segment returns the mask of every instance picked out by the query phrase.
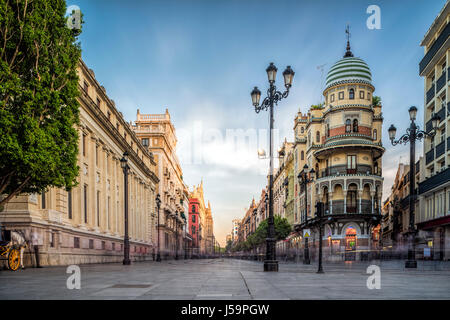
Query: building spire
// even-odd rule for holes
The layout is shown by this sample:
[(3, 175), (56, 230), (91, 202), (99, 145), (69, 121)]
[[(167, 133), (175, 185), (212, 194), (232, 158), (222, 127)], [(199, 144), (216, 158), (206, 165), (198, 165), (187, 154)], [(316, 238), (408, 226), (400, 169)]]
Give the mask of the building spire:
[(353, 55), (351, 51), (349, 39), (350, 39), (350, 35), (349, 26), (348, 23), (345, 31), (347, 35), (347, 43), (346, 52), (344, 56), (344, 58), (349, 57), (353, 57)]

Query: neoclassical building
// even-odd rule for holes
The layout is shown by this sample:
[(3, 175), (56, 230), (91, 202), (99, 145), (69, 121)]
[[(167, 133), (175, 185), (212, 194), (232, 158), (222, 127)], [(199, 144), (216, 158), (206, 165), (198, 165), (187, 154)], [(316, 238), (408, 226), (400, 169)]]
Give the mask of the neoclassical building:
[(156, 223), (160, 242), (160, 250), (162, 258), (175, 258), (184, 256), (188, 232), (187, 227), (187, 221), (189, 198), (189, 190), (183, 179), (183, 174), (181, 166), (176, 153), (176, 147), (177, 141), (175, 128), (171, 120), (168, 109), (162, 114), (141, 114), (138, 108), (136, 120), (132, 128), (143, 146), (153, 153), (156, 164), (156, 172), (160, 180), (158, 186), (156, 193), (160, 194), (161, 203), (159, 217), (160, 221)]
[(325, 203), (325, 214), (328, 218), (324, 230), (324, 259), (334, 260), (343, 259), (350, 260), (359, 259), (360, 252), (371, 248), (374, 228), (379, 225), (383, 178), (381, 177), (382, 157), (385, 150), (382, 145), (381, 138), (382, 120), (381, 105), (373, 105), (372, 99), (375, 88), (372, 83), (371, 73), (368, 65), (361, 59), (354, 56), (347, 41), (347, 49), (344, 57), (333, 65), (328, 72), (326, 79), (326, 86), (323, 92), (325, 104), (312, 107), (306, 115), (299, 113), (296, 118), (295, 131), (295, 156), (297, 163), (294, 167), (298, 173), (302, 173), (305, 163), (308, 167), (307, 175), (313, 167), (316, 173), (312, 182), (307, 184), (307, 196), (305, 200), (305, 188), (297, 183), (299, 189), (298, 198), (297, 231), (307, 228), (312, 228), (312, 246), (317, 248), (318, 233), (313, 229), (316, 218), (315, 204), (319, 201)]
[[(38, 246), (40, 265), (63, 265), (88, 263), (119, 262), (123, 260), (124, 218), (124, 174), (119, 161), (126, 150), (129, 154), (128, 163), (130, 169), (128, 179), (129, 196), (128, 201), (130, 249), (131, 260), (151, 259), (156, 242), (155, 225), (156, 221), (155, 196), (159, 180), (155, 173), (155, 162), (152, 154), (141, 142), (116, 107), (114, 101), (107, 96), (105, 88), (98, 83), (93, 70), (88, 68), (81, 59), (78, 68), (80, 94), (79, 101), (80, 105), (79, 146), (78, 164), (79, 168), (78, 185), (70, 191), (58, 188), (52, 188), (41, 194), (23, 194), (11, 200), (0, 214), (0, 222), (7, 229), (22, 230), (29, 241), (34, 234), (35, 240), (34, 244)], [(34, 265), (34, 256), (28, 248), (25, 254), (26, 265)]]

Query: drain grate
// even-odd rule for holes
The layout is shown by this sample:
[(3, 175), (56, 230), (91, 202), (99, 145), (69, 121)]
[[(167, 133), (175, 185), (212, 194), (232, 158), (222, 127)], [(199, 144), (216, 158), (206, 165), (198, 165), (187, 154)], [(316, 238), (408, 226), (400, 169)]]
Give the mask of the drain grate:
[(110, 287), (111, 288), (148, 288), (152, 286), (151, 284), (116, 284)]

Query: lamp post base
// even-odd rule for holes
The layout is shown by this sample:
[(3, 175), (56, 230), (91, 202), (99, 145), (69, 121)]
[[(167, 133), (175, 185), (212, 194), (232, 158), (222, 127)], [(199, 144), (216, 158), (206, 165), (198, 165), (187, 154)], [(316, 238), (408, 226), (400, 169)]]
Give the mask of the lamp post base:
[(264, 263), (264, 272), (278, 272), (278, 261), (276, 260), (265, 260)]
[(417, 261), (415, 260), (407, 260), (405, 263), (405, 268), (417, 268)]
[(123, 265), (130, 265), (131, 263), (132, 262), (128, 259), (124, 259), (123, 261)]
[(303, 260), (303, 264), (308, 264), (309, 266), (310, 262), (310, 259), (308, 258)]

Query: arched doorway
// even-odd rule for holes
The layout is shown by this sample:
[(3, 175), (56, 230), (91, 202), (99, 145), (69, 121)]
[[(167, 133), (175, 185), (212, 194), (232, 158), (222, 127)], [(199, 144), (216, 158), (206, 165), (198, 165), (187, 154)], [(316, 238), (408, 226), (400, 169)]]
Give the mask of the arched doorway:
[(351, 226), (348, 226), (345, 232), (345, 261), (355, 261), (356, 257), (357, 236), (357, 233), (355, 228)]

